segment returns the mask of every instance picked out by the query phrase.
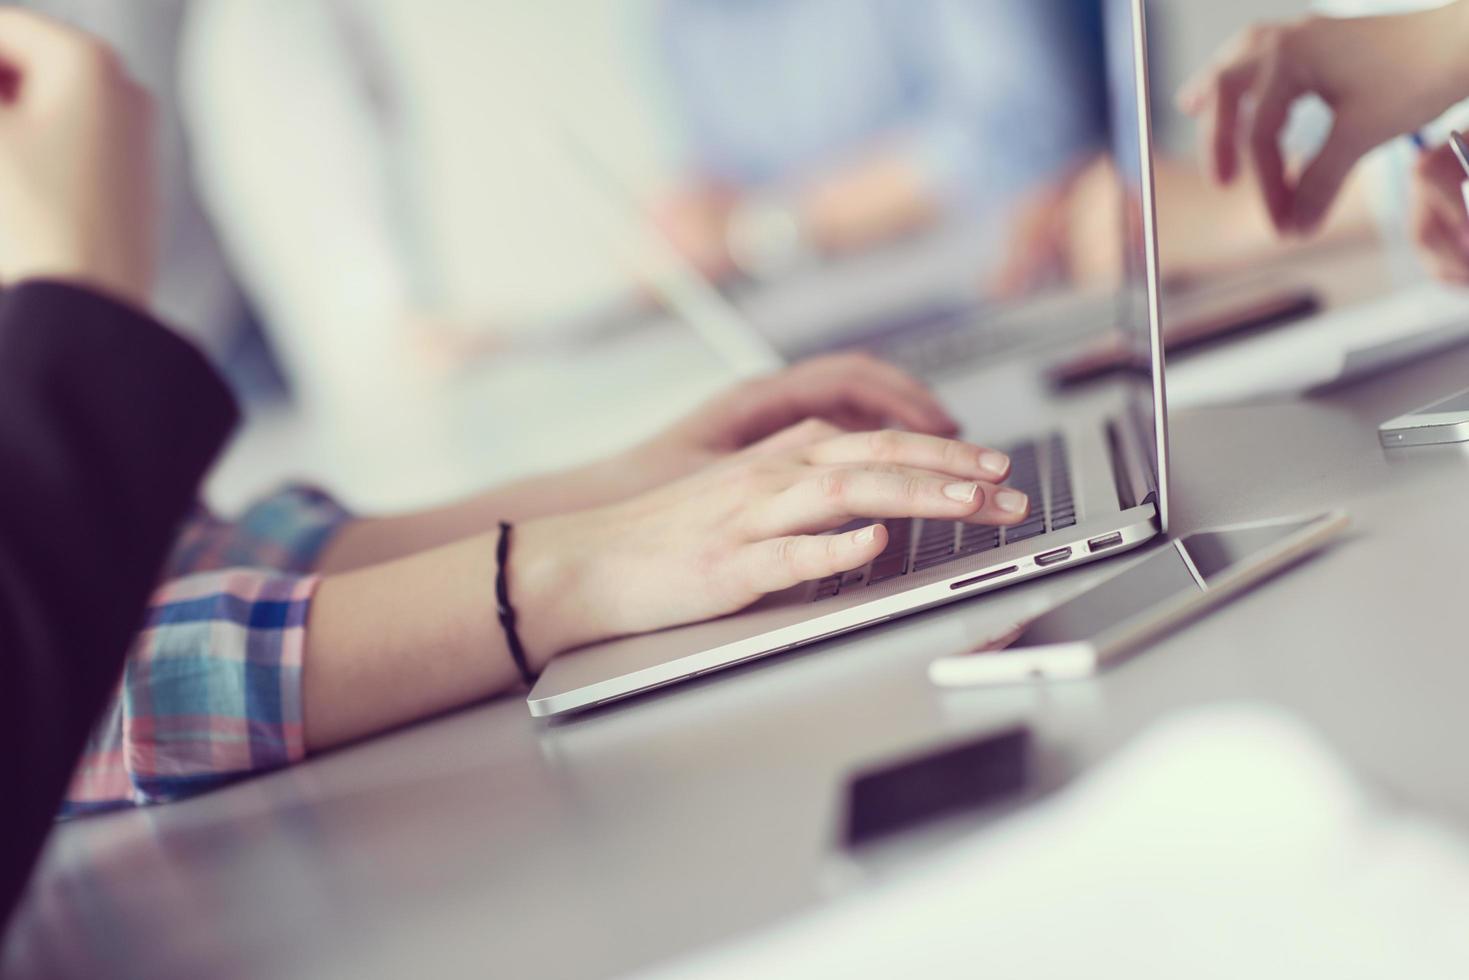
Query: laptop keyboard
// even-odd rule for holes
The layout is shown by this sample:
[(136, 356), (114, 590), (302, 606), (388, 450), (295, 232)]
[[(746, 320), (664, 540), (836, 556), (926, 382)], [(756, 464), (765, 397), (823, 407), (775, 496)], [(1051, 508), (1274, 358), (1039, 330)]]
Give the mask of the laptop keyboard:
[[(884, 521), (889, 535), (888, 547), (868, 566), (820, 581), (813, 599), (824, 599), (852, 589), (878, 584), (918, 572), (1077, 524), (1068, 454), (1062, 435), (1055, 433), (1037, 440), (1025, 442), (1007, 449), (1012, 465), (1007, 485), (1025, 492), (1031, 500), (1031, 512), (1023, 523), (1003, 528), (952, 521), (903, 518)], [(872, 523), (860, 518), (838, 531), (854, 530)]]

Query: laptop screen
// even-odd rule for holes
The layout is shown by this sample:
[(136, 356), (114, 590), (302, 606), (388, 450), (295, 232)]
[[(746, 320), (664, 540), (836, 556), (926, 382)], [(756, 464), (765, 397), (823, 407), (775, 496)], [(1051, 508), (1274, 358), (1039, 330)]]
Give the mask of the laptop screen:
[(1130, 414), (1137, 440), (1149, 468), (1162, 528), (1167, 531), (1167, 427), (1160, 320), (1157, 250), (1155, 230), (1145, 26), (1141, 0), (1105, 0), (1105, 25), (1111, 145), (1111, 157), (1122, 199), (1123, 258), (1118, 303), (1118, 322), (1125, 335), (1129, 364), (1126, 373)]

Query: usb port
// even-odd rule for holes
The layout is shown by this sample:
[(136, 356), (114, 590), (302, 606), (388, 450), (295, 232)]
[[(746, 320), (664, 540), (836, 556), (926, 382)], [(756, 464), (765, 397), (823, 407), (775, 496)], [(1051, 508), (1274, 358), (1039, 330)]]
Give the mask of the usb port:
[(1072, 548), (1068, 546), (1037, 555), (1034, 560), (1036, 565), (1042, 567), (1046, 567), (1063, 561), (1070, 557), (1072, 553)]
[(1089, 551), (1094, 553), (1098, 551), (1113, 547), (1121, 544), (1123, 539), (1121, 531), (1117, 531), (1108, 534), (1089, 539), (1087, 543)]

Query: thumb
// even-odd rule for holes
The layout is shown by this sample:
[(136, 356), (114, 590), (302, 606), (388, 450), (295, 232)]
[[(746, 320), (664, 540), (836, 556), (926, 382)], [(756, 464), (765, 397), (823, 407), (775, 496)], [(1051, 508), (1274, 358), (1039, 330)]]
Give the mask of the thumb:
[(1346, 178), (1363, 153), (1356, 140), (1347, 135), (1347, 128), (1339, 118), (1319, 152), (1303, 171), (1296, 184), (1289, 227), (1300, 233), (1310, 233), (1317, 229), (1340, 190)]

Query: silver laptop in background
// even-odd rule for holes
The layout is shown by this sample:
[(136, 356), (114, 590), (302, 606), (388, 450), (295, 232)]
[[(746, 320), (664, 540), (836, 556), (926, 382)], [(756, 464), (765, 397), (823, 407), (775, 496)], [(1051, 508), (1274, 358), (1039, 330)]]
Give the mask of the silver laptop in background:
[(1117, 300), (1119, 321), (1128, 328), (1136, 357), (1122, 385), (1122, 409), (1114, 416), (1097, 418), (1008, 447), (1012, 458), (1011, 484), (1031, 494), (1032, 514), (1023, 524), (1003, 529), (936, 520), (888, 520), (889, 548), (866, 568), (771, 595), (743, 612), (711, 621), (593, 645), (552, 660), (527, 699), (534, 717), (576, 712), (1074, 566), (1123, 553), (1166, 531), (1168, 518), (1167, 420), (1161, 335), (1145, 33), (1142, 0), (1115, 0), (1106, 4), (1106, 42), (1111, 113), (1111, 154), (1125, 201), (1125, 260)]

